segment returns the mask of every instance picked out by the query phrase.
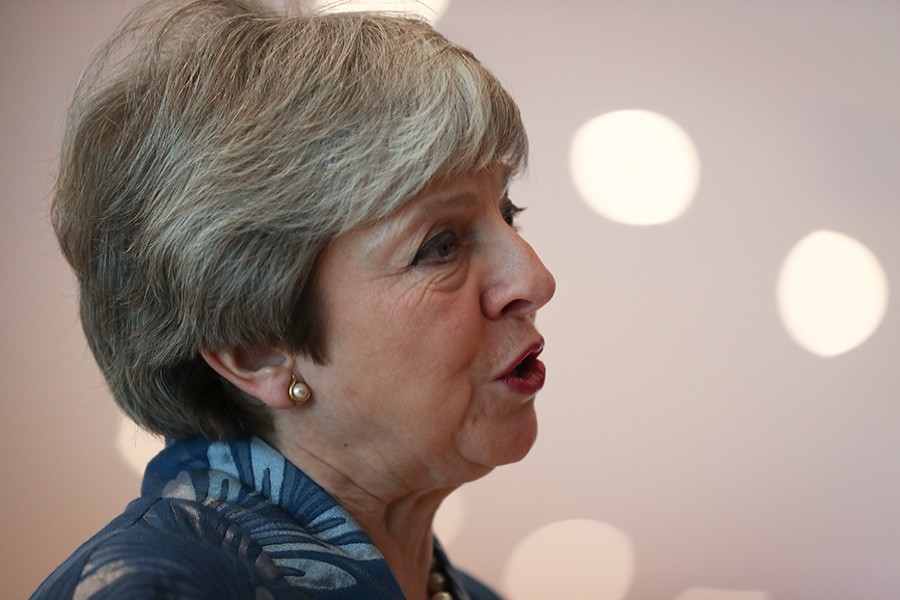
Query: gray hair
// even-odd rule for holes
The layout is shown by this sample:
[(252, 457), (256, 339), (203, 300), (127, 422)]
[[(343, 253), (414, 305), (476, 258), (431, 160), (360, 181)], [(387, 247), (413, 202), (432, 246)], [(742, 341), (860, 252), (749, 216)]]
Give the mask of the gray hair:
[(517, 106), (494, 76), (467, 51), (449, 42), (422, 20), (396, 15), (361, 13), (281, 15), (247, 0), (200, 0), (159, 14), (145, 8), (134, 15), (97, 55), (79, 85), (69, 117), (51, 218), (63, 252), (79, 279), (82, 322), (89, 344), (119, 405), (138, 425), (172, 438), (199, 435), (221, 440), (239, 431), (262, 432), (271, 425), (265, 411), (230, 388), (200, 357), (199, 350), (272, 347), (327, 361), (313, 281), (317, 258), (329, 241), (352, 228), (390, 214), (435, 179), (501, 163), (517, 171), (526, 163), (527, 141)]

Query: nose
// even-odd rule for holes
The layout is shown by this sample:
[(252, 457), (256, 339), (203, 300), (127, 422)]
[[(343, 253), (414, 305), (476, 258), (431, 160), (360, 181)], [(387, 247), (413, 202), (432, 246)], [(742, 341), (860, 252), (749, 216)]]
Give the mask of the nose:
[(491, 252), (490, 263), (491, 267), (487, 285), (482, 295), (482, 309), (485, 315), (493, 319), (505, 316), (530, 316), (549, 301), (555, 292), (556, 284), (552, 275), (539, 258), (533, 248), (512, 228), (507, 228), (498, 247)]

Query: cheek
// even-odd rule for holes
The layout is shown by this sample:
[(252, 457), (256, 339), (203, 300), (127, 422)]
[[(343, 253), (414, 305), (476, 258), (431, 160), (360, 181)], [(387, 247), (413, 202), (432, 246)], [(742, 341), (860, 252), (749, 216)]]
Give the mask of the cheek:
[(416, 304), (405, 304), (400, 312), (403, 319), (392, 319), (394, 326), (391, 332), (391, 347), (407, 359), (412, 369), (410, 375), (420, 375), (429, 374), (433, 377), (455, 379), (465, 375), (475, 377), (483, 362), (480, 357), (486, 355), (486, 338), (477, 300), (471, 295), (451, 295), (431, 293), (416, 297)]

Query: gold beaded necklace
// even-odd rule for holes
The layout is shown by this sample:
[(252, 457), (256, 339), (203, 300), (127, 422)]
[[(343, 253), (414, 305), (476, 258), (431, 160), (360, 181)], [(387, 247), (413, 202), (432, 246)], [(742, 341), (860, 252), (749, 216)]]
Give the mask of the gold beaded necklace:
[(427, 591), (429, 595), (429, 600), (454, 600), (453, 596), (447, 589), (447, 577), (441, 572), (437, 559), (433, 555), (428, 581)]

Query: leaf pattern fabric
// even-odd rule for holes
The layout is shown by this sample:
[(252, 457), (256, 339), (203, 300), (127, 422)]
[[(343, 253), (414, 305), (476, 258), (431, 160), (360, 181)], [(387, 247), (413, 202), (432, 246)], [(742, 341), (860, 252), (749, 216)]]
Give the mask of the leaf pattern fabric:
[[(323, 489), (260, 438), (248, 437), (229, 442), (214, 442), (200, 438), (171, 442), (147, 465), (140, 496), (123, 513), (70, 556), (34, 593), (32, 600), (100, 600), (116, 598), (142, 599), (253, 600), (307, 599), (326, 600), (403, 600), (404, 594), (379, 550), (352, 517)], [(454, 570), (436, 541), (436, 554), (450, 577), (451, 591), (459, 600), (496, 600), (498, 596), (466, 575)]]

